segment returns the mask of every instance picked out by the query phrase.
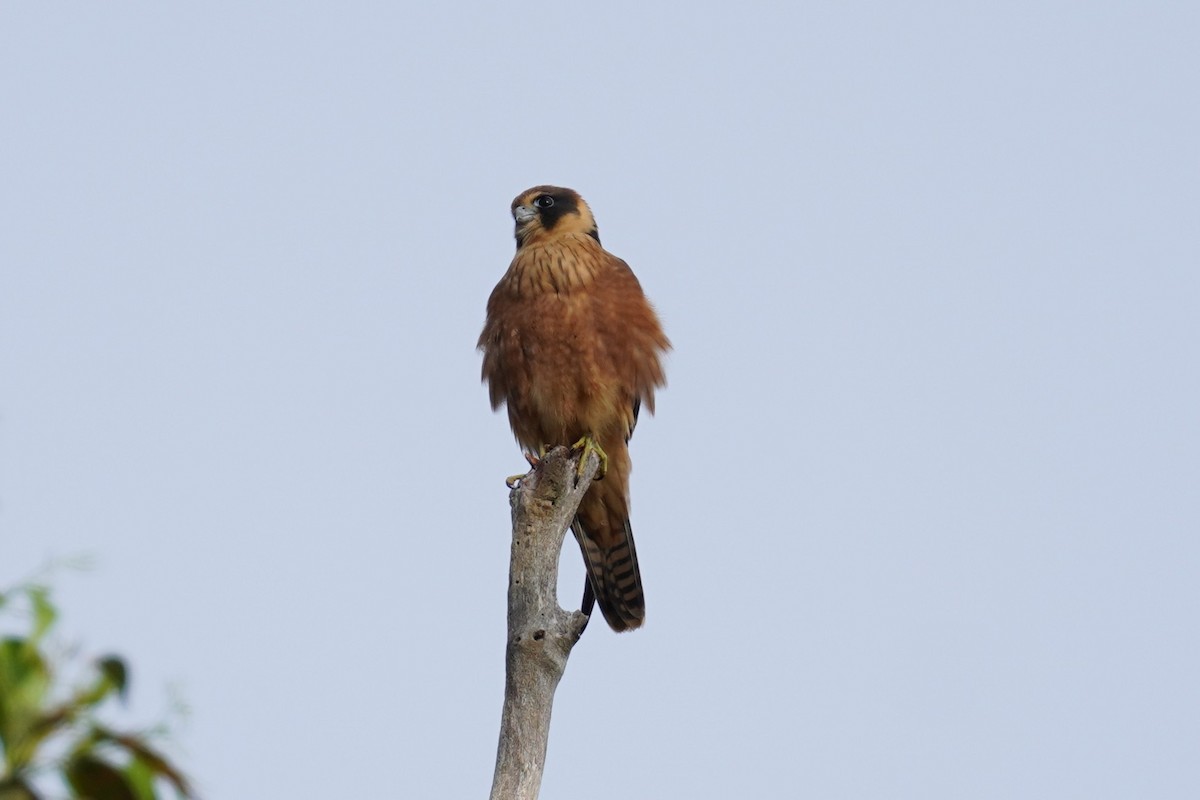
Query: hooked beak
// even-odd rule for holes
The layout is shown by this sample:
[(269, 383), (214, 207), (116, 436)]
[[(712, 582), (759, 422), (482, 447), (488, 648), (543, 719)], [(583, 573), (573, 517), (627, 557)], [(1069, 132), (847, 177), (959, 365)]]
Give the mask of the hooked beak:
[(522, 225), (528, 222), (532, 219), (537, 216), (537, 210), (529, 206), (521, 205), (513, 209), (513, 215), (518, 225)]

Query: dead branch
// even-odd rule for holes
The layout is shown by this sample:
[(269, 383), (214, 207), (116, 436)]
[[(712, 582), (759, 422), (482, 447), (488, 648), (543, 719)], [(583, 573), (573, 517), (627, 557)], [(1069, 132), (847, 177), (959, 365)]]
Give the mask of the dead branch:
[(600, 462), (592, 453), (582, 475), (577, 478), (578, 454), (559, 446), (549, 452), (510, 494), (513, 527), (508, 598), (508, 632), (505, 695), (491, 800), (537, 800), (545, 762), (554, 692), (565, 670), (569, 654), (589, 621), (580, 611), (566, 612), (557, 603), (558, 561), (565, 534)]

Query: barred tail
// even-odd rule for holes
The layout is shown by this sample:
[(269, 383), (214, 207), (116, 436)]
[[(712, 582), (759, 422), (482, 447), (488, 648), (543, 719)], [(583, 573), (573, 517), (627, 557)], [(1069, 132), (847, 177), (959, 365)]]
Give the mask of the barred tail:
[(645, 616), (645, 603), (632, 532), (628, 518), (622, 518), (619, 526), (609, 524), (607, 532), (608, 545), (603, 547), (577, 516), (571, 527), (580, 545), (587, 568), (589, 580), (597, 602), (609, 626), (617, 632), (638, 628), (643, 624)]

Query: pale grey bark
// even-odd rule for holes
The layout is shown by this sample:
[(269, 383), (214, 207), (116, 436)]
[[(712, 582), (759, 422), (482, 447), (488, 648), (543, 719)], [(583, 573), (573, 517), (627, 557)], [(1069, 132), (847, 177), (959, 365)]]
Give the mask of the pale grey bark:
[(497, 757), (491, 800), (535, 800), (539, 793), (547, 747), (554, 692), (564, 672), (569, 654), (589, 621), (580, 611), (568, 612), (559, 607), (556, 596), (559, 555), (567, 529), (598, 466), (599, 459), (592, 453), (581, 477), (577, 478), (578, 454), (560, 446), (549, 452), (511, 494), (513, 530), (508, 598), (508, 638), (506, 654), (506, 684)]

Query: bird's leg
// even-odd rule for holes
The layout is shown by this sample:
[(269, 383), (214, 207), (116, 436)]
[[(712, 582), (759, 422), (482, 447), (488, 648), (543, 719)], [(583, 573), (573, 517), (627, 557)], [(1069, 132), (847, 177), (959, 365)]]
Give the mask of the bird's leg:
[[(547, 446), (544, 444), (538, 446), (538, 454), (536, 455), (531, 451), (525, 451), (523, 454), (531, 468), (536, 468), (547, 451)], [(509, 476), (504, 480), (509, 489), (515, 489), (520, 482), (528, 473)]]
[(606, 473), (608, 466), (608, 456), (595, 440), (591, 434), (586, 434), (572, 445), (572, 450), (581, 450), (581, 455), (577, 471), (577, 477), (581, 477), (586, 467), (589, 454), (593, 452), (599, 457), (600, 464), (594, 480), (602, 480)]

